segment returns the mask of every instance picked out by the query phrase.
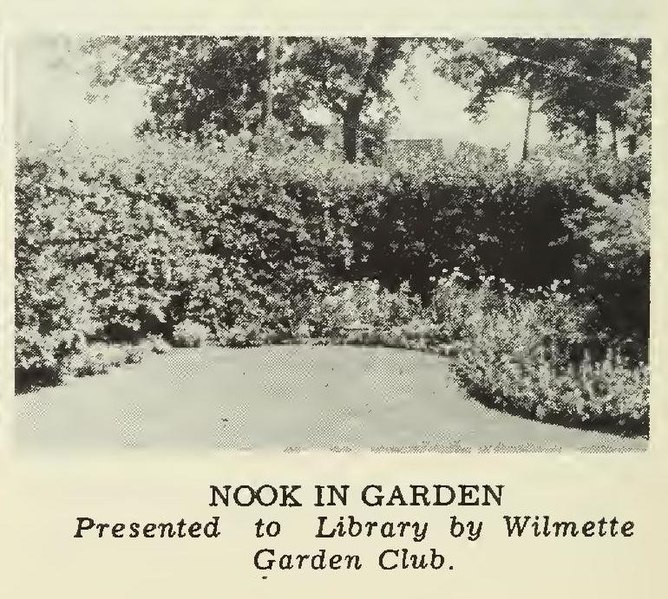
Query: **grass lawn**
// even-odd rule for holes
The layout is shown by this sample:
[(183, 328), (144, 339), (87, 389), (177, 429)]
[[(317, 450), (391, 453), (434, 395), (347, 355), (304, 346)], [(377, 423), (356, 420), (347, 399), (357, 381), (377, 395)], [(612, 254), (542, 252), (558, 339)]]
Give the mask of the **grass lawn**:
[(17, 396), (15, 431), (18, 450), (82, 450), (127, 448), (196, 449), (356, 449), (386, 451), (518, 451), (578, 450), (597, 451), (643, 450), (647, 446), (644, 439), (628, 439), (540, 423), (493, 411), (466, 397), (452, 379), (444, 359), (414, 351), (366, 347), (290, 345), (242, 349), (213, 348), (172, 350), (168, 354), (147, 356), (142, 364), (114, 369), (109, 374), (72, 380), (64, 385)]

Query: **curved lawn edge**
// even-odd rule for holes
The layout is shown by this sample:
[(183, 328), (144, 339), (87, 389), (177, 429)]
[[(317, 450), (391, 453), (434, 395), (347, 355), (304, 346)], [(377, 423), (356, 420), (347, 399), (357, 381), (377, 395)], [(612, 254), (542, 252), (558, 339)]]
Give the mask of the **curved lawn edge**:
[(300, 344), (339, 345), (369, 347), (380, 347), (424, 352), (454, 359), (446, 365), (454, 376), (457, 383), (466, 393), (468, 397), (490, 409), (537, 422), (586, 431), (598, 432), (625, 438), (638, 438), (649, 439), (649, 413), (643, 414), (641, 418), (621, 422), (613, 416), (603, 413), (585, 419), (579, 416), (576, 408), (565, 403), (561, 412), (546, 411), (540, 418), (536, 412), (544, 398), (537, 394), (536, 399), (531, 408), (526, 407), (514, 397), (502, 394), (495, 390), (481, 385), (466, 373), (465, 364), (458, 360), (460, 356), (469, 346), (461, 341), (453, 343), (429, 344), (422, 338), (415, 339), (401, 338), (391, 343), (384, 342), (382, 334), (375, 331), (369, 333), (356, 331), (352, 338), (337, 337), (323, 338), (315, 340), (286, 340), (278, 344)]
[(646, 451), (647, 441), (557, 426), (493, 410), (468, 397), (445, 366), (449, 362), (429, 353), (380, 346), (276, 344), (243, 349), (221, 347), (179, 348), (161, 355), (148, 355), (141, 364), (113, 369), (109, 373), (74, 379), (64, 385), (17, 397), (14, 435), (19, 451), (90, 451), (126, 449), (205, 451), (209, 450), (303, 452), (316, 451), (390, 453), (559, 453), (563, 452), (612, 453)]
[(565, 410), (562, 414), (546, 413), (543, 418), (538, 417), (535, 410), (528, 409), (514, 400), (497, 392), (484, 387), (476, 382), (455, 365), (449, 364), (458, 383), (467, 393), (471, 398), (491, 409), (510, 414), (530, 420), (586, 431), (591, 431), (614, 435), (621, 437), (649, 439), (649, 419), (643, 419), (633, 422), (631, 426), (621, 424), (615, 419), (604, 415), (587, 420), (578, 420)]
[[(316, 338), (305, 338), (291, 337), (278, 340), (256, 340), (250, 343), (227, 346), (210, 346), (236, 350), (273, 346), (324, 346), (377, 347), (427, 353), (450, 359), (443, 363), (467, 398), (499, 413), (505, 413), (535, 422), (568, 428), (602, 433), (624, 438), (649, 438), (649, 418), (621, 424), (615, 419), (602, 414), (595, 418), (579, 419), (573, 407), (565, 404), (561, 412), (547, 412), (537, 415), (536, 409), (542, 402), (538, 393), (530, 408), (517, 399), (481, 385), (468, 375), (466, 365), (459, 357), (470, 348), (462, 342), (448, 343), (437, 343), (419, 336), (413, 338), (384, 335), (375, 331), (355, 330), (347, 336), (335, 336)], [(72, 375), (44, 387), (67, 385), (68, 381), (96, 375), (106, 375), (121, 363), (105, 364), (99, 369), (91, 368), (76, 376)], [(165, 344), (158, 346), (145, 346), (140, 350), (149, 355), (168, 353), (185, 347)], [(16, 395), (34, 392), (42, 386), (30, 389), (16, 390)], [(124, 363), (129, 366), (139, 363), (141, 359)]]

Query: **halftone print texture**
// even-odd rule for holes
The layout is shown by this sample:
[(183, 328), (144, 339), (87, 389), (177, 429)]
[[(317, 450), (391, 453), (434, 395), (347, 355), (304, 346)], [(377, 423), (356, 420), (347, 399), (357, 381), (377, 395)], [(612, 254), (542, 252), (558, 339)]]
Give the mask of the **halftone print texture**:
[(651, 46), (646, 38), (365, 38), (165, 36), (43, 37), (23, 38), (17, 48), (17, 156), (15, 198), (15, 341), (16, 433), (19, 447), (50, 451), (128, 448), (404, 452), (636, 451), (645, 449), (649, 435), (649, 253)]

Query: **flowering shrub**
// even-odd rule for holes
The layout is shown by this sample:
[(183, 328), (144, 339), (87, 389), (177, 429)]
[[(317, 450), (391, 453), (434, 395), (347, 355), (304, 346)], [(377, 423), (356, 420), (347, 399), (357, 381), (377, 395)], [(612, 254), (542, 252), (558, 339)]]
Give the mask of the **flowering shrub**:
[[(566, 292), (558, 291), (558, 281), (548, 290), (541, 290), (539, 297), (520, 297), (503, 294), (493, 290), (488, 278), (476, 292), (464, 293), (474, 307), (484, 305), (486, 309), (475, 314), (473, 309), (460, 326), (469, 342), (451, 366), (459, 381), (473, 396), (489, 405), (543, 421), (591, 428), (632, 435), (647, 434), (649, 429), (649, 372), (644, 365), (634, 365), (623, 359), (619, 348), (608, 347), (604, 357), (597, 362), (592, 360), (591, 340), (586, 335), (586, 324), (593, 307), (575, 304)], [(609, 355), (616, 355), (618, 360), (612, 360)]]
[(307, 318), (308, 328), (317, 336), (328, 336), (340, 334), (345, 328), (360, 328), (366, 326), (377, 330), (390, 329), (397, 326), (404, 325), (419, 315), (421, 310), (420, 298), (411, 293), (407, 283), (403, 283), (394, 294), (381, 286), (377, 280), (361, 280), (363, 281), (340, 283), (332, 286), (319, 302), (314, 302)]
[(595, 327), (610, 339), (623, 339), (629, 345), (633, 345), (633, 352), (640, 360), (647, 361), (649, 329), (649, 290), (650, 244), (649, 197), (643, 193), (623, 194), (615, 198), (589, 187), (589, 192), (594, 203), (588, 211), (574, 213), (567, 221), (574, 237), (583, 241), (585, 246), (576, 258), (576, 268), (574, 276), (584, 294), (592, 298), (596, 306)]
[[(609, 372), (603, 372), (600, 367), (592, 371), (584, 371), (580, 368), (570, 372), (557, 370), (548, 360), (535, 359), (519, 363), (509, 355), (497, 354), (492, 347), (483, 349), (479, 346), (461, 354), (452, 366), (460, 383), (477, 399), (488, 405), (539, 420), (564, 425), (596, 429), (618, 434), (634, 435), (647, 435), (649, 431), (649, 374), (647, 368), (631, 368), (620, 366)], [(491, 347), (496, 339), (492, 338), (488, 341)]]

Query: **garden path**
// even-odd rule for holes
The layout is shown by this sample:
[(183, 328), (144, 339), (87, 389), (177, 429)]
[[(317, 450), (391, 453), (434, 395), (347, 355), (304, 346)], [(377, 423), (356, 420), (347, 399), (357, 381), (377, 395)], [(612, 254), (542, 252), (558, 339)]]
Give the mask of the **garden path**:
[(443, 358), (418, 352), (383, 348), (336, 346), (317, 347), (292, 345), (242, 349), (214, 348), (173, 350), (161, 356), (151, 354), (140, 364), (116, 369), (105, 375), (75, 379), (62, 386), (43, 389), (16, 397), (15, 427), (18, 450), (106, 450), (126, 447), (169, 450), (270, 448), (277, 449), (371, 449), (381, 451), (412, 450), (446, 452), (469, 451), (547, 451), (563, 449), (596, 451), (643, 450), (647, 442), (641, 439), (627, 439), (540, 423), (493, 411), (472, 400), (454, 383)]

